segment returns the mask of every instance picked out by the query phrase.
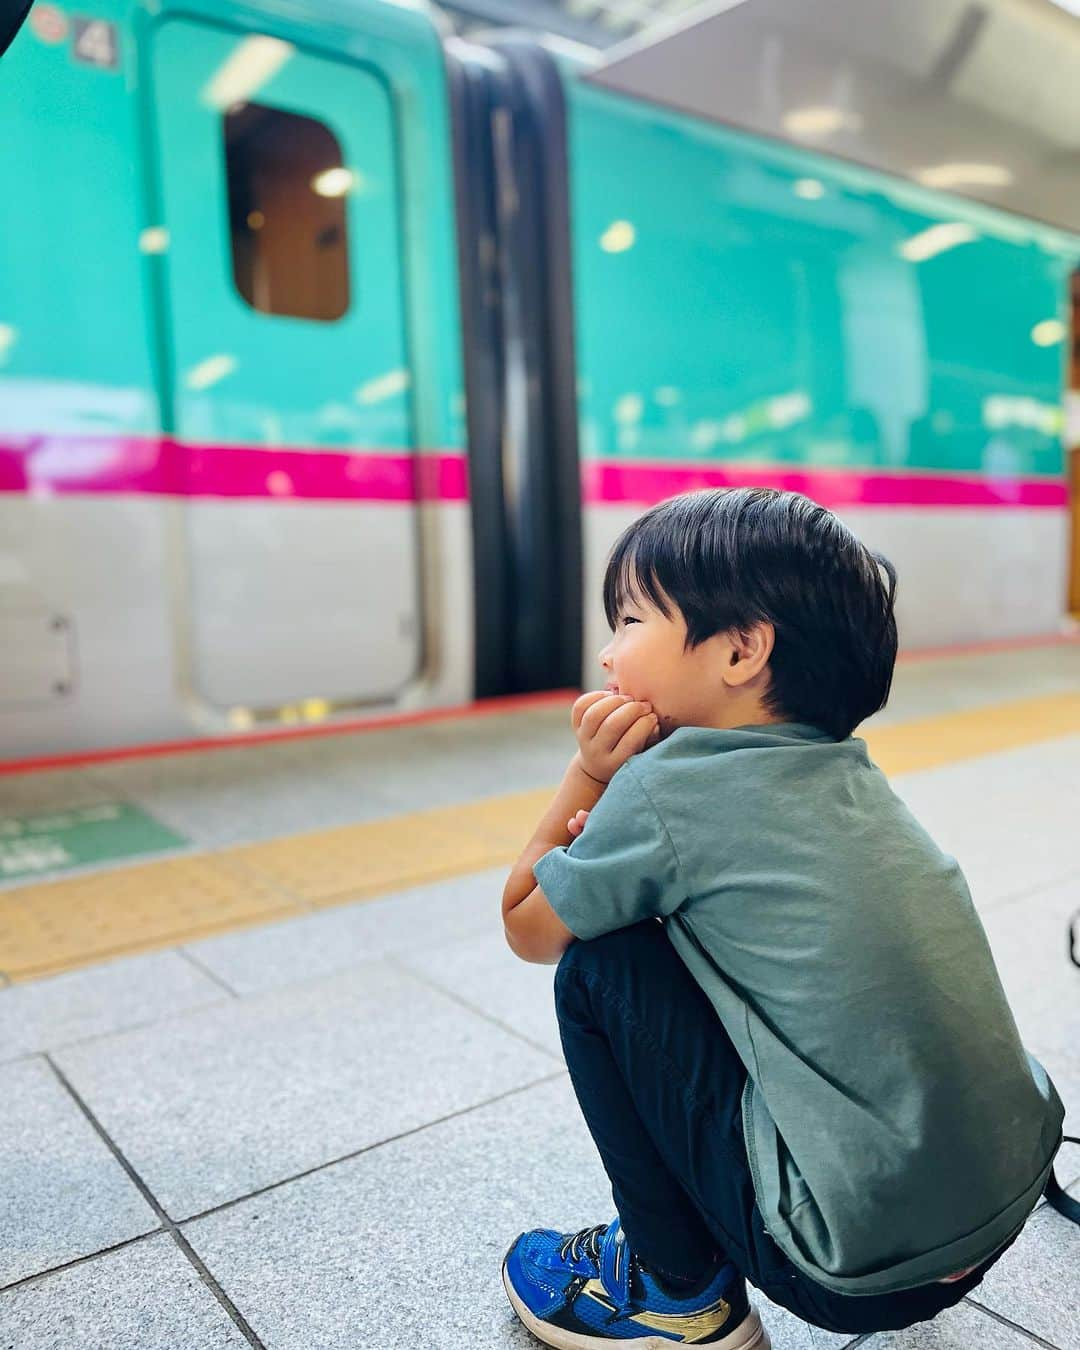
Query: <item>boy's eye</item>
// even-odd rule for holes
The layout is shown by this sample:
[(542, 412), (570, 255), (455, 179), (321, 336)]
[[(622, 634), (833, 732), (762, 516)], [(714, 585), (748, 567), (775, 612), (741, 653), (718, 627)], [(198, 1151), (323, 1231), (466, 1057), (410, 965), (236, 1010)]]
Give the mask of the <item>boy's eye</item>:
[(640, 621), (630, 615), (622, 615), (620, 620), (623, 624), (636, 623)]

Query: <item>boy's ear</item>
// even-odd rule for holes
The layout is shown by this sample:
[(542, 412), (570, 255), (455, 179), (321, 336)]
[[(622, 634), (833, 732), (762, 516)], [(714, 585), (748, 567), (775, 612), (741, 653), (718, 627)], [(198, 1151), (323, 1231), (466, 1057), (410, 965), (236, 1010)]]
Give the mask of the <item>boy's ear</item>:
[(730, 686), (742, 686), (761, 675), (767, 665), (775, 644), (775, 627), (770, 621), (760, 621), (743, 632), (732, 630), (726, 635), (730, 648), (727, 667), (723, 673), (724, 682)]

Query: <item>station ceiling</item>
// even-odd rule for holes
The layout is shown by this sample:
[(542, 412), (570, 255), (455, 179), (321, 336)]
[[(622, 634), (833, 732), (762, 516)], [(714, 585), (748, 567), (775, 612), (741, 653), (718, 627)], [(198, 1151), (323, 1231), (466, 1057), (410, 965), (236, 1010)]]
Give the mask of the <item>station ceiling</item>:
[(554, 32), (602, 50), (589, 79), (623, 93), (881, 170), (1080, 234), (1080, 0), (754, 0), (453, 0), (465, 24), (506, 23)]
[(456, 27), (464, 31), (485, 26), (502, 25), (546, 31), (601, 49), (606, 49), (657, 24), (677, 18), (700, 4), (700, 0), (448, 0), (437, 0), (439, 7), (448, 13)]

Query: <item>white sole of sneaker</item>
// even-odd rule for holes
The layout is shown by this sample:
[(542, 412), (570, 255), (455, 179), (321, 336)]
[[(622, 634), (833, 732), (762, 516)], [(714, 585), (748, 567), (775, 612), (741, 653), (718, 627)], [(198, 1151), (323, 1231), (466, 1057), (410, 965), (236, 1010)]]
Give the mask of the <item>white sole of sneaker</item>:
[[(638, 1338), (617, 1339), (579, 1334), (544, 1322), (529, 1311), (514, 1289), (504, 1265), (502, 1271), (503, 1284), (511, 1306), (526, 1328), (541, 1342), (558, 1350), (608, 1350), (617, 1345), (628, 1350), (669, 1350), (677, 1343), (668, 1338), (650, 1335)], [(771, 1350), (771, 1341), (755, 1308), (751, 1306), (749, 1315), (727, 1336), (718, 1341), (709, 1342), (710, 1350)]]

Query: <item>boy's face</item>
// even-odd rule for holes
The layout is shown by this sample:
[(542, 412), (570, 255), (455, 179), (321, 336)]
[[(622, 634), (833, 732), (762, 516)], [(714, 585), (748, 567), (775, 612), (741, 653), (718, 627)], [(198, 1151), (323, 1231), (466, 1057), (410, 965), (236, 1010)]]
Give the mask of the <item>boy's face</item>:
[(609, 690), (649, 703), (659, 718), (659, 740), (682, 726), (729, 727), (776, 720), (760, 708), (760, 695), (768, 683), (767, 662), (773, 643), (772, 625), (766, 625), (748, 641), (716, 633), (694, 648), (686, 648), (687, 625), (677, 605), (669, 601), (670, 618), (633, 590), (619, 606), (613, 638), (599, 654)]
[(661, 739), (682, 725), (709, 725), (711, 682), (706, 669), (707, 642), (692, 650), (685, 650), (686, 624), (677, 607), (673, 606), (670, 619), (644, 599), (626, 598), (619, 611), (612, 640), (601, 652), (599, 659), (607, 677), (607, 689), (651, 704), (658, 717)]

